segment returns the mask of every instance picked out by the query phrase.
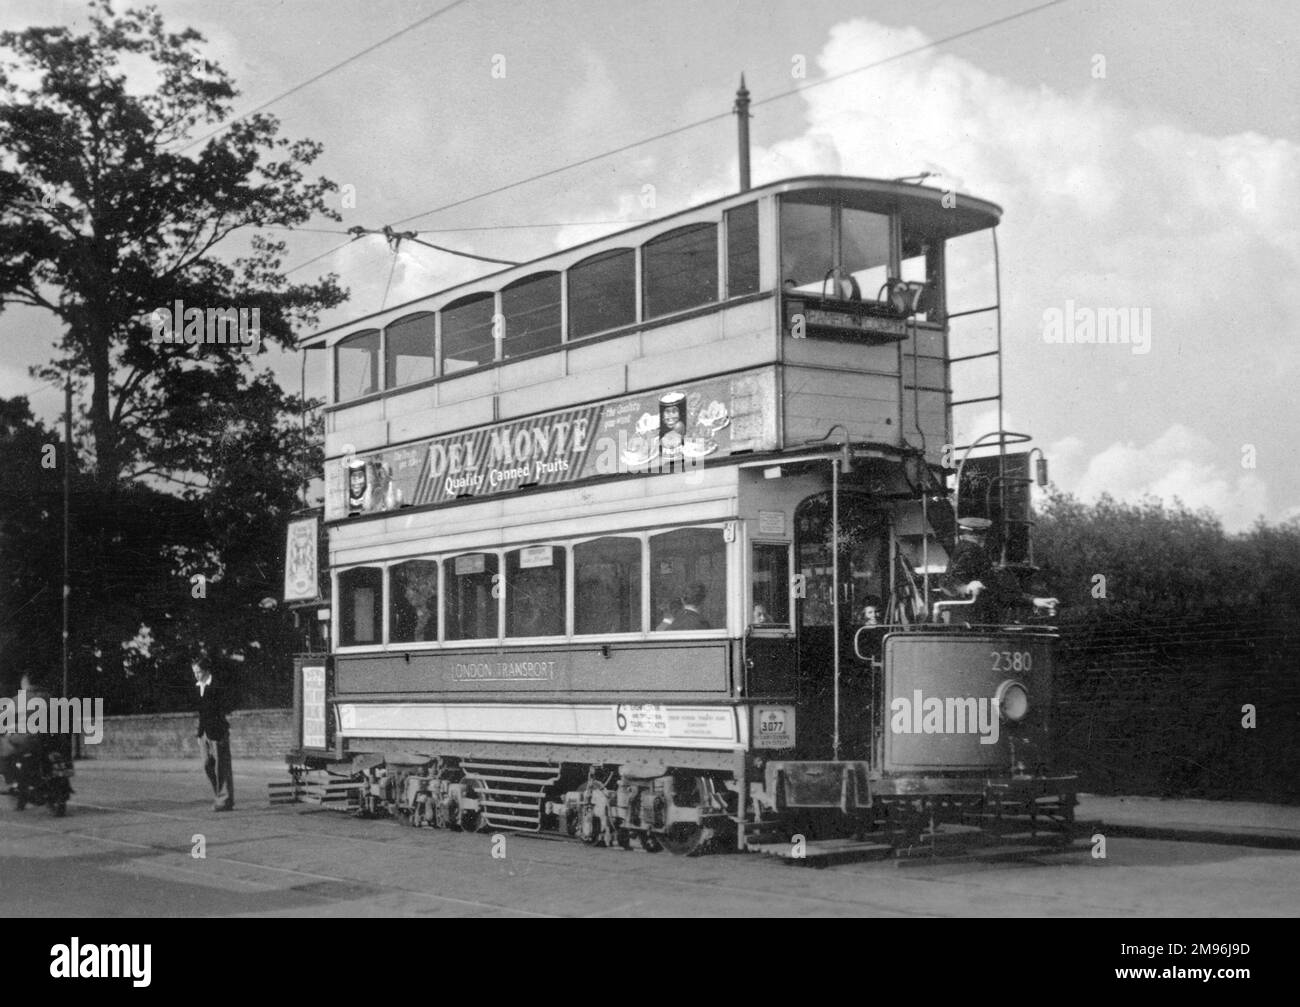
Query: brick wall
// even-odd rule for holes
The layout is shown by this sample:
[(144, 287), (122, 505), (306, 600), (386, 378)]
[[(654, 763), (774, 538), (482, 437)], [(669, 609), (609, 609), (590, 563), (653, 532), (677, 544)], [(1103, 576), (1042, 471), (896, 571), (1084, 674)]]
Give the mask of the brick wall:
[[(197, 717), (195, 713), (153, 714), (106, 717), (102, 741), (97, 745), (86, 745), (84, 751), (91, 759), (181, 758), (198, 756)], [(291, 746), (292, 711), (287, 709), (237, 711), (229, 715), (232, 757), (236, 759), (280, 760)]]
[(1217, 617), (1110, 620), (1064, 629), (1056, 672), (1053, 718), (1058, 767), (1079, 772), (1081, 789), (1091, 793), (1270, 801), (1300, 804), (1300, 731), (1300, 619), (1294, 613), (1277, 616), (1229, 612)]

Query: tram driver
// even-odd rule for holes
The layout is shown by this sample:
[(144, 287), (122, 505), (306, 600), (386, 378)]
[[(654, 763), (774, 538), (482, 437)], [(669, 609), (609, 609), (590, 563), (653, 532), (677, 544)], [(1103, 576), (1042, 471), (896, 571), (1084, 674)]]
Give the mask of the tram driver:
[(1036, 595), (1021, 588), (1013, 573), (995, 568), (986, 548), (987, 533), (993, 522), (981, 517), (966, 517), (958, 520), (959, 539), (948, 566), (945, 591), (950, 597), (973, 600), (975, 620), (980, 622), (997, 621), (1002, 611), (1012, 608), (1023, 602), (1029, 602), (1035, 610), (1054, 616), (1059, 602), (1056, 598)]

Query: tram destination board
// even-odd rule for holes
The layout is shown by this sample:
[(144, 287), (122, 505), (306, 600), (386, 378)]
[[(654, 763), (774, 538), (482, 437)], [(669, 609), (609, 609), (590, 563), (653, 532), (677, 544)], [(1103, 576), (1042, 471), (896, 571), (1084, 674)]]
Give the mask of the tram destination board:
[(800, 334), (834, 338), (862, 339), (872, 343), (884, 343), (906, 340), (908, 333), (908, 321), (890, 314), (883, 314), (873, 305), (862, 302), (786, 297), (784, 304), (785, 330), (797, 338)]

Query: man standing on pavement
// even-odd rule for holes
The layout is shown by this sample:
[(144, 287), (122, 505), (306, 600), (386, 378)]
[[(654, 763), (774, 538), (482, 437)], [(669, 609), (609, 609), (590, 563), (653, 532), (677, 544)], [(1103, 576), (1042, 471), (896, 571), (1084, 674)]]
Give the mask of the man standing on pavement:
[(231, 811), (234, 806), (232, 769), (227, 715), (232, 708), (226, 688), (216, 681), (212, 674), (210, 661), (206, 654), (201, 654), (192, 661), (192, 669), (199, 694), (198, 705), (198, 736), (206, 774), (212, 786), (215, 798), (214, 811)]

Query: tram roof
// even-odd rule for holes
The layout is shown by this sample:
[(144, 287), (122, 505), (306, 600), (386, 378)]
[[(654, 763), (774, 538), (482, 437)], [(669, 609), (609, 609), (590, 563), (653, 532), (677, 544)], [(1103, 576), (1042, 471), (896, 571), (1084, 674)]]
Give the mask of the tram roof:
[[(904, 227), (932, 234), (945, 240), (997, 226), (1003, 209), (992, 202), (915, 183), (852, 176), (810, 175), (779, 180), (711, 200), (616, 231), (447, 287), (436, 289), (413, 299), (314, 332), (296, 341), (299, 347), (315, 346), (341, 330), (353, 329), (369, 320), (381, 317), (392, 318), (399, 311), (436, 297), (440, 299), (461, 290), (469, 291), (499, 276), (508, 284), (510, 277), (522, 277), (538, 271), (548, 261), (587, 247), (607, 244), (617, 247), (625, 247), (618, 239), (659, 228), (663, 223), (712, 207), (722, 210), (773, 194), (798, 194), (802, 202), (835, 202), (872, 212), (900, 212)], [(944, 206), (945, 196), (956, 205)]]

